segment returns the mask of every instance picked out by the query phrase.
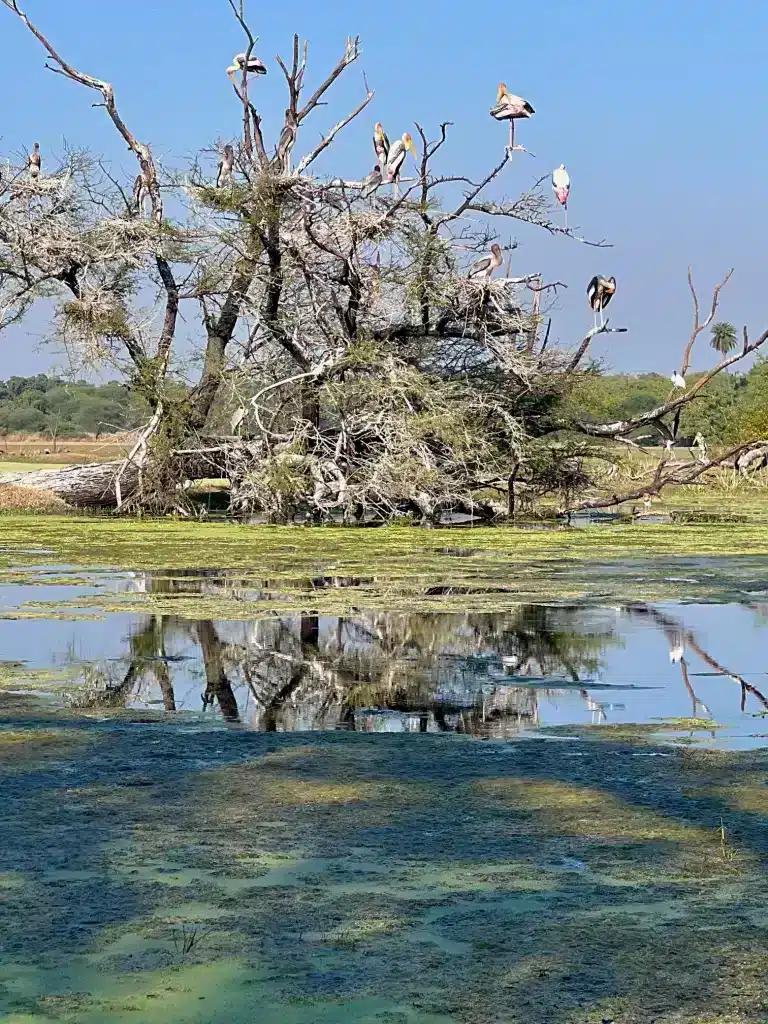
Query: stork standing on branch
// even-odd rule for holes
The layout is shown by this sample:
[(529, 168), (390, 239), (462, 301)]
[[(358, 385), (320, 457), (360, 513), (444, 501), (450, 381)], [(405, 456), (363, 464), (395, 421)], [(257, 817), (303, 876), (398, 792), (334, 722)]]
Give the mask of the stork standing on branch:
[(568, 231), (568, 201), (570, 189), (570, 178), (564, 164), (562, 164), (552, 172), (552, 186), (558, 203), (563, 206), (565, 219), (565, 230)]
[(382, 168), (386, 167), (388, 160), (390, 147), (390, 143), (381, 123), (377, 123), (374, 129), (373, 144), (378, 166)]
[(365, 197), (373, 194), (382, 183), (383, 178), (380, 165), (377, 164), (369, 174), (365, 176), (361, 183), (361, 191)]
[(503, 257), (501, 249), (497, 242), (491, 245), (490, 254), (476, 261), (470, 268), (468, 275), (469, 280), (483, 276), (486, 283), (490, 280), (493, 274), (503, 263)]
[(387, 181), (393, 183), (394, 189), (394, 194), (398, 195), (398, 184), (403, 164), (406, 158), (407, 152), (411, 152), (415, 160), (417, 159), (417, 153), (411, 135), (406, 131), (400, 139), (395, 140), (388, 152), (388, 158), (386, 167), (387, 173)]
[[(531, 104), (520, 96), (510, 94), (505, 83), (501, 82), (498, 88), (496, 105), (490, 109), (490, 115), (498, 121), (509, 120), (509, 137), (508, 152), (511, 156), (515, 149), (514, 140), (514, 123), (516, 119), (526, 119), (532, 117), (535, 111)], [(517, 147), (522, 151), (522, 147)]]
[(233, 147), (229, 144), (224, 147), (223, 155), (218, 167), (216, 182), (216, 188), (219, 189), (232, 182), (234, 163), (235, 158)]
[(235, 75), (246, 70), (248, 74), (267, 75), (267, 69), (264, 63), (257, 57), (253, 55), (248, 58), (246, 67), (246, 53), (241, 53), (234, 56), (232, 63), (226, 70), (233, 84), (237, 87), (237, 83)]
[(28, 162), (28, 169), (30, 179), (35, 182), (39, 179), (41, 172), (41, 161), (40, 146), (38, 142), (34, 142), (33, 152), (29, 155)]
[(616, 281), (615, 277), (594, 276), (587, 287), (587, 297), (594, 314), (594, 328), (597, 329), (597, 317), (599, 312), (600, 320), (600, 327), (604, 326), (603, 311), (611, 300), (616, 291)]

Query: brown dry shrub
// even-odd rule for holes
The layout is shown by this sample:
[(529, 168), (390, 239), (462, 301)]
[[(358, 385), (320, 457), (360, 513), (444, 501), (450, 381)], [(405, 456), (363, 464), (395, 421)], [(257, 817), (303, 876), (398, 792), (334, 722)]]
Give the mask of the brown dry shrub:
[(50, 490), (33, 488), (12, 484), (0, 484), (0, 511), (59, 512), (67, 510), (69, 507), (65, 501)]

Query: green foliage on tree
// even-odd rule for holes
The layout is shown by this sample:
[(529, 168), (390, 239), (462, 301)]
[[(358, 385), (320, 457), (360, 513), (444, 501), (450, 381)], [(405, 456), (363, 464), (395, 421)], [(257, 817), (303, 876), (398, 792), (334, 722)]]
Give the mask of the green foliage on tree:
[(728, 322), (719, 322), (714, 324), (711, 330), (712, 338), (711, 343), (711, 347), (723, 356), (727, 355), (736, 348), (737, 342), (737, 334), (735, 326)]

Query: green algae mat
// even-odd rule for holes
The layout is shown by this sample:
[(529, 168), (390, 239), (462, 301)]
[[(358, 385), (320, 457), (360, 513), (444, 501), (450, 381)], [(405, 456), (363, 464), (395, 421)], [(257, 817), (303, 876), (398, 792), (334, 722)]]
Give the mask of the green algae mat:
[(743, 1024), (768, 1020), (765, 943), (768, 925), (766, 876), (768, 790), (765, 752), (729, 754), (632, 745), (532, 740), (506, 744), (430, 736), (286, 735), (201, 730), (163, 724), (68, 722), (66, 729), (28, 718), (0, 731), (3, 810), (0, 930), (0, 1019), (6, 1024), (156, 1022), (307, 1024), (598, 1023)]

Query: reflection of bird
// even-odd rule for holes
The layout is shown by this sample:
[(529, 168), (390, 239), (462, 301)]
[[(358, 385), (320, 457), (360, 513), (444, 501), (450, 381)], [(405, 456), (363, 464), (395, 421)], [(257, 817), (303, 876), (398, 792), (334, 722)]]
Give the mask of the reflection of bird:
[(388, 157), (386, 166), (387, 176), (387, 181), (395, 184), (395, 191), (397, 191), (397, 183), (400, 177), (400, 173), (408, 151), (410, 151), (416, 160), (417, 154), (411, 135), (407, 132), (399, 139), (395, 140), (388, 152)]
[(565, 215), (565, 227), (567, 231), (568, 221), (567, 206), (570, 188), (570, 180), (566, 167), (562, 164), (552, 172), (552, 186), (554, 190), (557, 201), (563, 206)]
[(679, 664), (684, 656), (685, 652), (684, 646), (682, 644), (678, 644), (671, 649), (669, 653), (669, 659), (671, 664)]
[(521, 97), (509, 93), (505, 83), (501, 83), (498, 88), (496, 105), (490, 110), (490, 115), (497, 120), (509, 120), (509, 151), (512, 152), (514, 148), (514, 121), (517, 119), (530, 118), (535, 112), (530, 103)]
[(604, 325), (603, 311), (611, 300), (616, 291), (616, 281), (615, 277), (607, 278), (600, 276), (595, 276), (590, 280), (587, 290), (588, 301), (594, 313), (594, 327), (597, 328), (597, 315), (598, 311), (600, 315), (600, 325)]
[(35, 181), (40, 177), (41, 171), (41, 160), (40, 147), (38, 142), (34, 142), (33, 152), (29, 155), (28, 162), (29, 175), (32, 180)]
[[(227, 68), (227, 73), (234, 84), (237, 85), (235, 74), (239, 72), (242, 73), (246, 65), (246, 54), (241, 53), (234, 56), (231, 66)], [(253, 55), (248, 58), (247, 65), (247, 74), (267, 75), (267, 69), (263, 62), (257, 57)]]
[(674, 388), (684, 389), (687, 387), (685, 379), (681, 374), (676, 371), (672, 373), (670, 379)]
[(382, 184), (382, 173), (378, 163), (369, 174), (365, 176), (361, 183), (361, 191), (366, 195), (372, 194)]
[(234, 151), (232, 145), (225, 145), (222, 158), (218, 166), (218, 170), (216, 182), (216, 188), (220, 188), (232, 182), (232, 176), (234, 165)]
[(474, 263), (469, 270), (468, 277), (471, 279), (484, 275), (487, 282), (491, 278), (495, 270), (502, 266), (503, 260), (502, 252), (500, 247), (496, 242), (491, 247), (490, 255), (482, 258)]
[(390, 146), (389, 140), (384, 131), (381, 123), (377, 123), (374, 130), (373, 143), (377, 159), (378, 165), (383, 168), (387, 165)]

